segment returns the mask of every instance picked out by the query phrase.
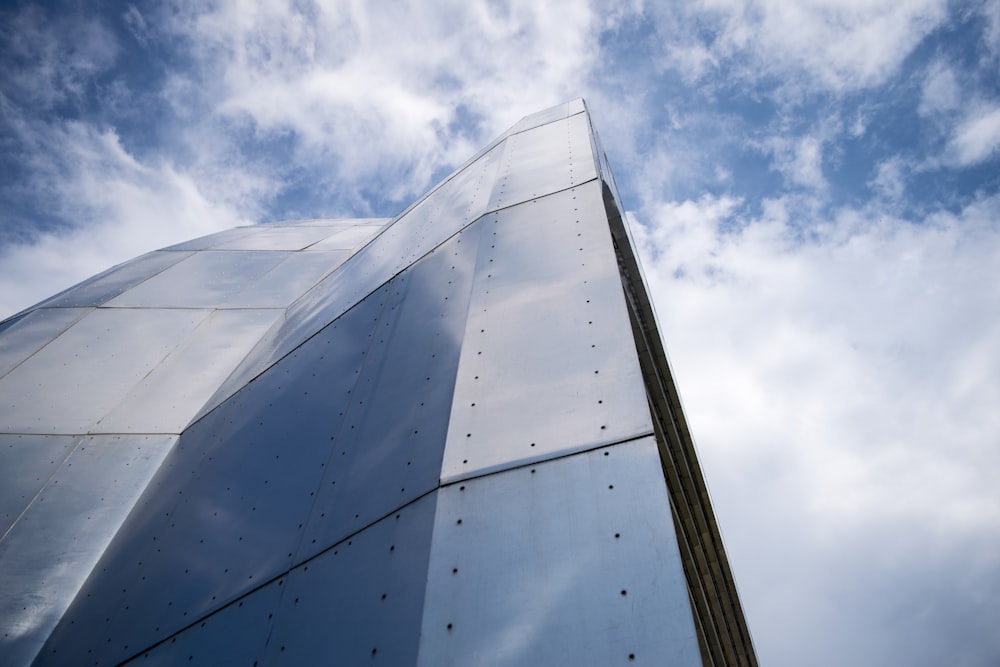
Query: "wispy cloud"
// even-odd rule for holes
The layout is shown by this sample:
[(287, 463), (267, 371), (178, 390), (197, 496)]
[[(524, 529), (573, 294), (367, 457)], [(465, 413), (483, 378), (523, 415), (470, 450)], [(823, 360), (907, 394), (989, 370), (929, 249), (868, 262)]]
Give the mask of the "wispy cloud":
[(1000, 146), (1000, 105), (991, 105), (976, 110), (970, 113), (958, 124), (949, 143), (950, 156), (954, 164), (964, 167), (979, 164), (994, 156)]

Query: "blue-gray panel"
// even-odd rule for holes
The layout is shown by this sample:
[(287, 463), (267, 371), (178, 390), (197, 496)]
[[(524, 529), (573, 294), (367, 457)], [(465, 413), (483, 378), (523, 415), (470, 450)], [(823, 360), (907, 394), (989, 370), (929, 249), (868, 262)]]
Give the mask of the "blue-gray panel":
[(289, 308), (287, 319), (268, 334), (221, 389), (218, 395), (227, 397), (303, 341), (425, 254), (448, 239), (478, 217), (485, 208), (492, 187), (500, 156), (499, 150), (493, 150), (459, 172), (407, 211), (373, 240)]
[(294, 570), (289, 577), (262, 665), (412, 665), (416, 662), (434, 515), (436, 493), (432, 493), (348, 539)]
[(596, 166), (590, 138), (590, 129), (586, 114), (581, 113), (559, 121), (551, 123), (511, 136), (505, 141), (501, 166), (489, 202), (488, 211), (507, 207), (587, 182), (597, 176)]
[[(13, 666), (29, 664), (72, 600), (176, 439), (172, 436), (88, 436), (80, 439), (78, 445), (0, 543), (0, 627), (5, 631), (0, 643), (0, 664)], [(78, 661), (83, 654), (75, 651), (60, 655), (49, 651), (41, 662), (64, 664)]]
[(437, 486), (477, 253), (478, 233), (466, 230), (390, 282), (392, 298), (367, 354), (364, 367), (341, 425), (331, 441), (333, 451), (309, 522), (299, 560), (324, 548)]
[(0, 333), (0, 378), (59, 335), (91, 310), (84, 308), (41, 308), (29, 312), (6, 325)]
[(483, 217), (475, 226), (482, 227), (482, 237), (441, 478), (450, 481), (652, 433), (652, 423), (613, 246), (602, 203), (600, 182), (593, 182)]
[(189, 256), (191, 253), (155, 251), (139, 257), (101, 273), (40, 304), (46, 307), (69, 307), (98, 306), (128, 289), (148, 279)]
[(111, 307), (167, 308), (217, 308), (288, 257), (288, 252), (254, 251), (203, 251), (197, 253), (111, 300), (105, 305)]
[[(387, 290), (379, 290), (187, 430), (144, 498), (105, 555), (98, 574), (86, 585), (94, 596), (77, 600), (53, 636), (52, 645), (92, 652), (101, 663), (115, 663), (173, 633), (291, 567), (333, 447), (332, 442), (360, 374), (386, 302)], [(75, 619), (111, 619), (103, 629), (76, 630)]]
[(0, 531), (0, 540), (4, 539), (11, 526), (41, 490), (69, 453), (76, 439), (72, 436), (17, 435), (1, 434), (0, 439)]
[[(246, 667), (258, 664), (273, 624), (273, 618), (285, 589), (286, 577), (280, 577), (204, 618), (195, 620), (189, 627), (151, 648), (135, 647), (139, 653), (125, 664), (134, 667), (145, 667), (186, 665), (212, 667), (223, 665), (240, 665)], [(326, 628), (316, 627), (315, 632), (324, 632)], [(322, 623), (323, 619), (317, 617), (316, 622)]]
[(0, 404), (0, 422), (8, 432), (22, 433), (85, 434), (98, 420), (119, 404), (129, 391), (178, 346), (211, 311), (207, 310), (96, 308), (47, 345), (0, 379), (0, 394), (6, 398)]
[(422, 627), (419, 665), (669, 665), (677, 667), (701, 666), (701, 659), (656, 444), (652, 436), (644, 439), (453, 484), (439, 490)]

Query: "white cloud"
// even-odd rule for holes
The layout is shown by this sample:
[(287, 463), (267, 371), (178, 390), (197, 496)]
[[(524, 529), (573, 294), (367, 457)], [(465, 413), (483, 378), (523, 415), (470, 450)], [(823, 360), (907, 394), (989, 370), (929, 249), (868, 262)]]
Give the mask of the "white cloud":
[(898, 205), (902, 200), (906, 189), (907, 172), (909, 167), (906, 162), (898, 156), (893, 156), (877, 164), (875, 177), (868, 183), (881, 198)]
[(981, 163), (993, 157), (1000, 145), (1000, 106), (994, 106), (977, 109), (969, 114), (955, 129), (948, 146), (951, 162), (959, 166), (969, 166)]
[[(505, 5), (454, 2), (429, 12), (420, 4), (395, 1), (373, 13), (355, 3), (330, 1), (302, 10), (285, 4), (221, 2), (209, 10), (183, 4), (168, 24), (174, 33), (188, 38), (201, 73), (197, 86), (213, 114), (249, 121), (255, 132), (292, 132), (298, 140), (297, 160), (329, 163), (342, 183), (366, 182), (375, 174), (398, 173), (393, 198), (415, 194), (429, 185), (428, 176), (441, 166), (458, 164), (522, 115), (580, 95), (587, 70), (594, 57), (595, 15), (583, 4), (558, 8), (520, 1)], [(455, 128), (459, 108), (482, 120), (478, 128)]]
[[(980, 200), (957, 215), (939, 213), (917, 222), (902, 221), (877, 205), (841, 211), (826, 221), (804, 220), (801, 201), (785, 198), (768, 202), (760, 216), (748, 219), (730, 199), (705, 197), (698, 201), (659, 203), (638, 216), (652, 226), (637, 228), (664, 335), (702, 460), (763, 663), (824, 665), (939, 664), (950, 650), (971, 665), (986, 665), (1000, 653), (988, 619), (1000, 619), (1000, 604), (968, 598), (968, 594), (1000, 585), (1000, 450), (1000, 380), (1000, 321), (1000, 288), (992, 277), (1000, 250), (1000, 197)], [(969, 615), (976, 620), (959, 632), (942, 626)], [(789, 612), (801, 616), (793, 637), (787, 633)], [(962, 631), (972, 636), (966, 646), (957, 639)], [(801, 229), (805, 223), (814, 234), (803, 240)], [(850, 644), (843, 646), (829, 628)]]
[(772, 155), (772, 168), (782, 174), (790, 185), (796, 185), (820, 191), (827, 187), (827, 182), (823, 172), (823, 151), (825, 140), (821, 133), (816, 135), (806, 135), (793, 139), (782, 136), (772, 136), (762, 142), (761, 148)]
[(660, 13), (661, 34), (676, 69), (696, 75), (707, 73), (718, 63), (725, 62), (753, 81), (778, 76), (793, 88), (847, 90), (881, 84), (895, 73), (906, 57), (925, 35), (946, 18), (946, 3), (942, 0), (918, 0), (902, 3), (891, 0), (856, 1), (812, 0), (804, 2), (729, 0), (703, 0), (697, 3), (664, 7)]
[(957, 77), (951, 65), (942, 60), (938, 60), (929, 67), (923, 82), (920, 103), (918, 109), (921, 115), (928, 116), (945, 112), (951, 112), (962, 104), (961, 93)]

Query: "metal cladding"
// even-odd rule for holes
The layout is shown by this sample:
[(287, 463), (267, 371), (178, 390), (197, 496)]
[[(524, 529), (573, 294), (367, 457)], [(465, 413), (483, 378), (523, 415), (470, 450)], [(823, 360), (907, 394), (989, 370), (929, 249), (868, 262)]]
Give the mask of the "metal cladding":
[(582, 99), (527, 117), (393, 220), (315, 220), (237, 228), (138, 257), (0, 323), (0, 665), (347, 664), (496, 665), (583, 664), (756, 665), (753, 649), (607, 163)]

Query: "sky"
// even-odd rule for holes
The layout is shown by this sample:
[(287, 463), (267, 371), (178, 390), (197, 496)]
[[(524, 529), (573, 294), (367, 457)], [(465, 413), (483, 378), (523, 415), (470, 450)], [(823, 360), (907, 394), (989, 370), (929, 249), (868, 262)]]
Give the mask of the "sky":
[(239, 224), (314, 217), (391, 217), (525, 114), (584, 96), (621, 191), (761, 663), (770, 666), (1000, 665), (1000, 192), (1000, 1), (918, 0), (705, 0), (668, 2), (398, 1), (258, 2), (170, 0), (145, 3), (5, 3), (0, 10), (0, 319), (136, 254)]

